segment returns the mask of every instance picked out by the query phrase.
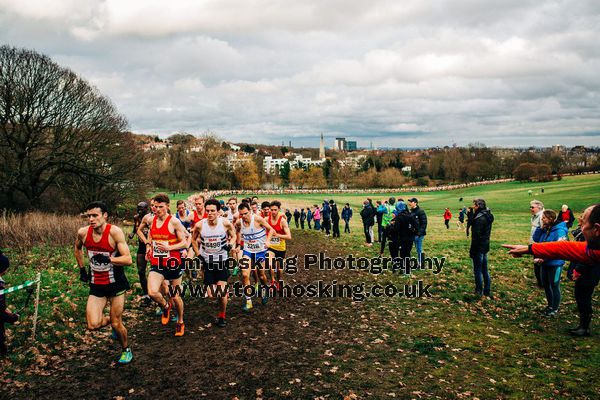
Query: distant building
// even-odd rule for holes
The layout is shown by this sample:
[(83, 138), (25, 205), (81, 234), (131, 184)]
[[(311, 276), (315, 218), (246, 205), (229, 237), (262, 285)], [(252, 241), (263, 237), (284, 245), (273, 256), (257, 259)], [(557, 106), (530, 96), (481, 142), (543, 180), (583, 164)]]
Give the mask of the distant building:
[(346, 144), (346, 149), (349, 151), (357, 150), (357, 142), (355, 141), (347, 141)]
[(243, 164), (250, 162), (254, 162), (252, 156), (247, 154), (248, 153), (241, 152), (243, 153), (232, 153), (227, 156), (227, 161), (226, 161), (229, 168), (234, 169), (240, 165)]
[(290, 161), (286, 158), (274, 158), (270, 155), (265, 157), (263, 161), (263, 165), (264, 171), (271, 174), (277, 172), (285, 163)]
[(366, 158), (366, 155), (362, 154), (352, 157), (346, 157), (342, 159), (338, 159), (337, 161), (341, 166), (345, 166), (353, 168), (359, 168), (362, 163)]
[(402, 173), (406, 175), (406, 176), (410, 176), (411, 174), (411, 170), (412, 170), (411, 166), (405, 166), (401, 168)]
[(340, 151), (346, 151), (347, 149), (347, 143), (345, 138), (335, 138), (334, 149)]

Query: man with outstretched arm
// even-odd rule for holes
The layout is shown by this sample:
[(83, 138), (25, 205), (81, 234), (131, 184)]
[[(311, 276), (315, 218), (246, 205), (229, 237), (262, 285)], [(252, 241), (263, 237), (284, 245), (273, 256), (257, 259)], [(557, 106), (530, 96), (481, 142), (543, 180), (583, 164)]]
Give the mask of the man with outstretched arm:
[(577, 303), (580, 321), (578, 326), (569, 330), (570, 334), (576, 336), (591, 336), (590, 327), (592, 316), (592, 298), (593, 292), (600, 279), (600, 203), (588, 207), (579, 219), (579, 225), (586, 242), (560, 241), (556, 242), (534, 243), (528, 245), (503, 245), (503, 247), (510, 249), (509, 253), (515, 257), (531, 254), (534, 258), (547, 259), (560, 259), (573, 261), (579, 264), (574, 273), (575, 285), (575, 298)]
[[(86, 208), (86, 215), (89, 225), (78, 230), (75, 243), (74, 254), (79, 268), (81, 282), (89, 282), (90, 290), (86, 310), (87, 327), (91, 330), (97, 330), (110, 324), (113, 330), (113, 336), (118, 339), (122, 347), (122, 353), (118, 363), (126, 364), (132, 361), (133, 357), (128, 341), (127, 331), (122, 322), (122, 316), (125, 299), (125, 293), (130, 287), (124, 271), (124, 267), (132, 264), (132, 258), (123, 231), (118, 227), (107, 223), (107, 206), (102, 202), (98, 201), (89, 204)], [(84, 265), (84, 258), (83, 247), (86, 248), (90, 269), (90, 275)], [(103, 315), (103, 311), (108, 301), (110, 301), (110, 316)]]

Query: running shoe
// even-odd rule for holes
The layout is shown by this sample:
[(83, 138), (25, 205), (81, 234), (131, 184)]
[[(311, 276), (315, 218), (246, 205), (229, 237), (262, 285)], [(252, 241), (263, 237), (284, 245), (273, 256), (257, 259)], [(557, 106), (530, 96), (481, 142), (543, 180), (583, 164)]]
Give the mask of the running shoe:
[(254, 285), (255, 292), (258, 293), (259, 287), (259, 285), (257, 281)]
[(198, 277), (198, 272), (196, 270), (192, 270), (191, 273), (192, 279), (197, 279)]
[(243, 302), (242, 309), (245, 312), (249, 312), (253, 307), (252, 301), (250, 300), (246, 300)]
[(151, 306), (153, 302), (151, 298), (147, 295), (146, 295), (142, 297), (140, 305), (143, 307), (149, 307)]
[(175, 322), (178, 321), (178, 314), (176, 309), (172, 309), (171, 313), (171, 317), (170, 318), (171, 322)]
[(158, 316), (162, 316), (162, 314), (163, 312), (161, 307), (157, 307), (155, 311), (155, 315)]
[(232, 276), (237, 276), (239, 272), (239, 267), (237, 266), (235, 266), (232, 272)]
[(171, 304), (168, 302), (167, 303), (165, 306), (162, 310), (162, 315), (161, 319), (162, 325), (167, 325), (169, 321), (170, 317), (170, 313), (172, 308)]
[(113, 328), (112, 327), (111, 338), (111, 339), (116, 340), (118, 339), (117, 331)]
[(176, 330), (175, 335), (176, 337), (180, 337), (184, 335), (185, 329), (185, 324), (183, 323), (177, 323), (176, 326)]
[(266, 295), (262, 297), (262, 305), (266, 305), (268, 303), (269, 297), (270, 296)]
[(216, 321), (216, 326), (218, 326), (220, 328), (224, 328), (226, 326), (226, 322), (225, 318), (219, 317)]
[(119, 364), (127, 364), (131, 362), (133, 358), (133, 356), (132, 352), (130, 348), (128, 348), (124, 351), (123, 351), (118, 361)]

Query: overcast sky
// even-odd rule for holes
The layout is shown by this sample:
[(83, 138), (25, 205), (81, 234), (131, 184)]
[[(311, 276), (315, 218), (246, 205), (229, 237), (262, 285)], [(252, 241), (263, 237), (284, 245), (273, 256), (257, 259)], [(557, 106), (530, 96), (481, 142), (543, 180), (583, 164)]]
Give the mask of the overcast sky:
[(275, 144), (291, 141), (294, 146), (317, 146), (322, 131), (330, 148), (335, 136), (343, 136), (364, 146), (406, 147), (477, 143), (506, 146), (566, 144), (600, 145), (600, 0), (547, 1), (511, 0), (500, 1), (320, 0), (285, 1), (265, 0), (172, 0), (166, 1), (144, 0), (0, 0), (0, 43), (36, 49), (75, 71), (98, 87), (128, 119), (132, 132), (166, 135), (180, 131), (197, 134), (210, 130), (226, 140)]

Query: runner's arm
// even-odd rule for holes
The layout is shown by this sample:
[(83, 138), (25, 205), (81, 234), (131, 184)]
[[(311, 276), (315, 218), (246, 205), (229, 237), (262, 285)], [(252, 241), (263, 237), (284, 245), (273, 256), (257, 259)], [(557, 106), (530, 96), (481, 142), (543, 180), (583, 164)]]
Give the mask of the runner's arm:
[(233, 247), (231, 248), (235, 248), (237, 240), (237, 234), (235, 229), (232, 223), (226, 220), (224, 222), (224, 226), (226, 230), (227, 235), (229, 239), (228, 243)]
[(185, 228), (182, 223), (178, 220), (172, 218), (170, 222), (174, 224), (174, 232), (177, 236), (180, 242), (173, 245), (168, 245), (166, 250), (172, 251), (176, 250), (187, 249), (188, 247), (187, 233)]
[(150, 234), (149, 233), (147, 238), (143, 231), (143, 230), (150, 227), (150, 225), (148, 222), (150, 218), (149, 219), (149, 214), (148, 214), (142, 218), (141, 223), (140, 223), (136, 232), (138, 236), (143, 243), (148, 244), (150, 243), (150, 237), (149, 239)]
[(259, 224), (261, 226), (265, 228), (267, 233), (266, 240), (267, 247), (270, 244), (270, 240), (273, 235), (274, 231), (264, 218), (256, 216), (255, 219)]
[(77, 265), (81, 271), (84, 267), (83, 243), (83, 239), (82, 239), (84, 228), (82, 228), (78, 231), (74, 247), (74, 255), (76, 259)]
[(280, 238), (286, 240), (292, 240), (291, 229), (290, 231), (289, 225), (286, 219), (282, 219), (281, 221), (281, 225), (284, 231), (284, 235), (275, 233), (274, 231), (273, 235), (277, 235)]
[(199, 247), (198, 240), (197, 240), (201, 233), (201, 223), (198, 223), (196, 227), (195, 225), (192, 231), (192, 237), (191, 242), (194, 252), (195, 255), (198, 256), (200, 255), (200, 251)]
[(116, 248), (117, 246), (119, 256), (114, 257), (110, 257), (112, 264), (118, 266), (127, 266), (132, 264), (132, 259), (129, 248), (126, 241), (123, 231), (119, 228), (113, 225), (111, 228), (110, 234), (115, 242)]

